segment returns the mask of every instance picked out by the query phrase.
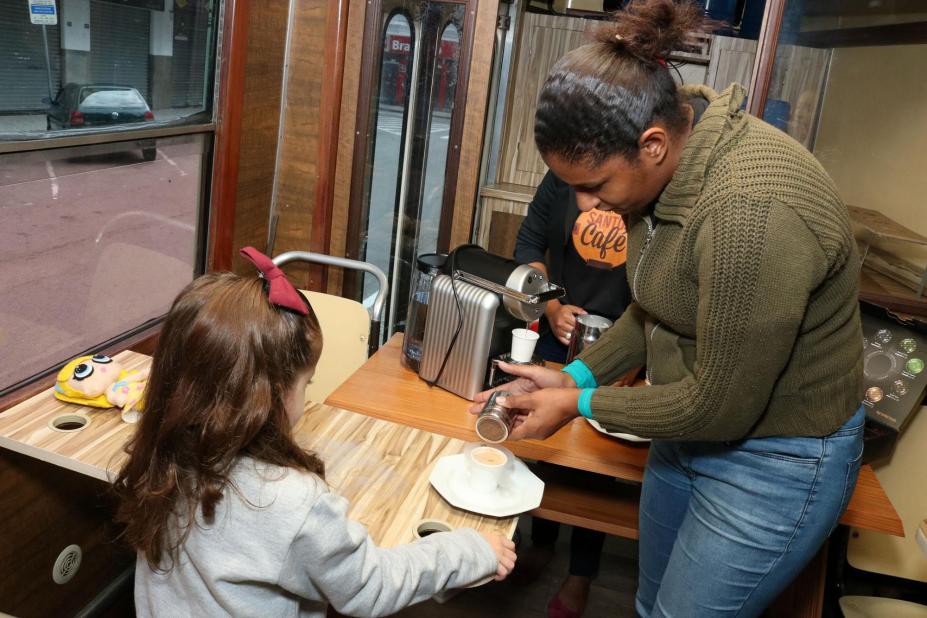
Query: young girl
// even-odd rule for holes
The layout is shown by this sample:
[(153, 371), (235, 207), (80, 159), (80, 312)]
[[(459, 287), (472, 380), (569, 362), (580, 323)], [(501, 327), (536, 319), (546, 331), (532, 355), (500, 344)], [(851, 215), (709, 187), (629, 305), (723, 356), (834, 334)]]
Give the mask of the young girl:
[(341, 613), (358, 616), (384, 616), (448, 588), (467, 586), (489, 575), (502, 580), (514, 566), (514, 544), (498, 535), (482, 535), (471, 529), (431, 535), (414, 543), (390, 549), (377, 548), (361, 524), (346, 519), (347, 501), (330, 491), (323, 479), (323, 462), (294, 443), (290, 430), (303, 413), (304, 393), (323, 345), (318, 323), (307, 301), (266, 256), (249, 247), (241, 253), (259, 267), (261, 277), (244, 278), (228, 273), (211, 273), (196, 279), (177, 297), (164, 324), (147, 388), (145, 413), (128, 448), (129, 458), (114, 484), (120, 500), (117, 520), (126, 525), (125, 537), (138, 553), (134, 598), (138, 615), (324, 616), (329, 602)]

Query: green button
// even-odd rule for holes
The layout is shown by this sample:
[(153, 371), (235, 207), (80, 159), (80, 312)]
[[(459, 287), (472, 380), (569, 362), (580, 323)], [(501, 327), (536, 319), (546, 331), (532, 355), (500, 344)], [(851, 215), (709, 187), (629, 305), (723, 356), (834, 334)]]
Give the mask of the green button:
[(905, 368), (908, 372), (914, 374), (918, 374), (922, 372), (925, 368), (925, 364), (923, 360), (919, 358), (912, 358), (907, 361)]

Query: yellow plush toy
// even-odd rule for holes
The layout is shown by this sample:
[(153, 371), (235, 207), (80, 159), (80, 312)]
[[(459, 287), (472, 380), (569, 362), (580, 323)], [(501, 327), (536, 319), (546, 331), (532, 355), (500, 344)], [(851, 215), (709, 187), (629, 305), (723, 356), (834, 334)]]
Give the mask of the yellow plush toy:
[(122, 418), (127, 422), (136, 422), (143, 406), (142, 401), (145, 383), (148, 376), (148, 369), (127, 371), (120, 363), (105, 355), (89, 355), (76, 358), (65, 365), (58, 374), (54, 392), (56, 399), (82, 405), (103, 408), (118, 407), (122, 408)]

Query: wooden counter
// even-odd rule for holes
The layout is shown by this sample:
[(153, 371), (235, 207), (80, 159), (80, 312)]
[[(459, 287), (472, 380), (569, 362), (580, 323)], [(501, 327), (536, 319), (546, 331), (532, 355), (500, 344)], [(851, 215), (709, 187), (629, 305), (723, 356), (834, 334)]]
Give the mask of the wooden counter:
[[(412, 525), (425, 517), (445, 520), (454, 527), (472, 527), (482, 530), (498, 530), (508, 536), (513, 534), (517, 519), (484, 517), (455, 508), (446, 503), (427, 481), (431, 468), (439, 457), (462, 452), (464, 441), (318, 404), (308, 403), (306, 413), (293, 430), (300, 445), (317, 452), (326, 463), (327, 481), (333, 489), (350, 501), (349, 516), (367, 526), (372, 537), (381, 546), (391, 546), (412, 540)], [(61, 402), (48, 390), (0, 414), (0, 446), (104, 481), (112, 481), (126, 456), (123, 448), (132, 435), (134, 426), (122, 423), (117, 409), (94, 409)], [(67, 413), (85, 414), (91, 423), (77, 432), (63, 433), (49, 428), (50, 420)], [(122, 352), (115, 357), (128, 369), (145, 367), (151, 359), (132, 352)]]
[[(582, 482), (573, 482), (562, 474), (542, 475), (547, 484), (544, 501), (535, 514), (567, 523), (580, 525), (630, 538), (637, 538), (637, 501), (648, 450), (647, 444), (625, 442), (598, 433), (583, 418), (578, 418), (544, 441), (529, 440), (506, 443), (506, 447), (521, 457), (557, 464), (577, 470), (602, 474), (630, 482), (631, 486), (607, 482), (604, 489), (587, 478)], [(474, 430), (474, 417), (466, 410), (471, 403), (438, 387), (430, 387), (413, 372), (403, 367), (400, 362), (402, 335), (395, 335), (359, 370), (329, 396), (327, 404), (468, 441), (478, 440)], [(844, 524), (904, 537), (902, 523), (870, 466), (866, 465), (861, 469), (856, 489), (840, 521)]]
[[(0, 414), (0, 446), (55, 465), (104, 481), (112, 481), (125, 457), (123, 447), (131, 436), (133, 426), (122, 422), (119, 409), (103, 409), (73, 405), (54, 398), (53, 390), (50, 388)], [(62, 415), (77, 413), (86, 417), (91, 421), (86, 428), (75, 432), (62, 432), (51, 429), (49, 422)], [(127, 370), (146, 368), (151, 360), (147, 356), (127, 351), (114, 356)]]
[[(647, 445), (629, 443), (599, 434), (583, 419), (576, 419), (544, 441), (507, 442), (506, 446), (519, 456), (557, 464), (566, 468), (547, 466), (535, 470), (546, 481), (542, 505), (532, 513), (557, 521), (634, 539), (638, 538), (638, 511), (641, 481), (648, 451)], [(439, 388), (429, 388), (415, 373), (400, 366), (401, 335), (396, 335), (328, 398), (327, 403), (442, 434), (467, 440), (475, 440), (474, 417), (466, 411), (470, 402)], [(854, 494), (840, 523), (904, 537), (902, 522), (869, 465), (862, 467)], [(771, 618), (821, 615), (827, 543), (766, 613)], [(625, 482), (616, 482), (600, 475), (607, 475)]]
[[(353, 375), (330, 395), (326, 402), (330, 405), (468, 441), (478, 441), (474, 428), (475, 417), (467, 411), (470, 402), (438, 387), (430, 387), (413, 372), (403, 367), (400, 362), (402, 336), (398, 334), (393, 337)], [(543, 461), (585, 471), (594, 472), (637, 483), (642, 480), (649, 445), (616, 440), (595, 431), (585, 419), (577, 418), (545, 441), (527, 440), (505, 443), (519, 457)]]

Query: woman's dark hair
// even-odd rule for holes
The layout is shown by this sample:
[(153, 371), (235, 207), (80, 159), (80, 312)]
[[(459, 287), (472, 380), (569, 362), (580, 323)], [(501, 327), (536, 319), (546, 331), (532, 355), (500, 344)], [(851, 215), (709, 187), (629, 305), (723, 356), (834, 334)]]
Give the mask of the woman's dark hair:
[(322, 337), (314, 311), (305, 316), (270, 304), (262, 280), (257, 277), (243, 278), (230, 273), (210, 273), (191, 282), (175, 300), (163, 325), (146, 388), (143, 412), (135, 434), (127, 447), (128, 459), (113, 485), (119, 499), (116, 520), (126, 525), (125, 538), (132, 547), (143, 552), (152, 569), (158, 569), (165, 555), (173, 562), (200, 508), (205, 521), (211, 521), (228, 485), (231, 469), (242, 455), (271, 464), (323, 474), (322, 460), (295, 444), (286, 411), (287, 395), (301, 373), (315, 366), (321, 353)]
[(624, 10), (616, 12), (596, 30), (594, 42), (570, 51), (555, 64), (541, 90), (535, 116), (535, 140), (541, 154), (554, 154), (572, 163), (583, 161), (596, 165), (619, 153), (632, 162), (637, 159), (639, 136), (657, 121), (674, 133), (686, 127), (687, 118), (677, 88), (666, 62), (669, 53), (684, 46), (689, 33), (708, 29), (712, 24), (705, 19), (701, 8), (686, 0), (632, 0)]

